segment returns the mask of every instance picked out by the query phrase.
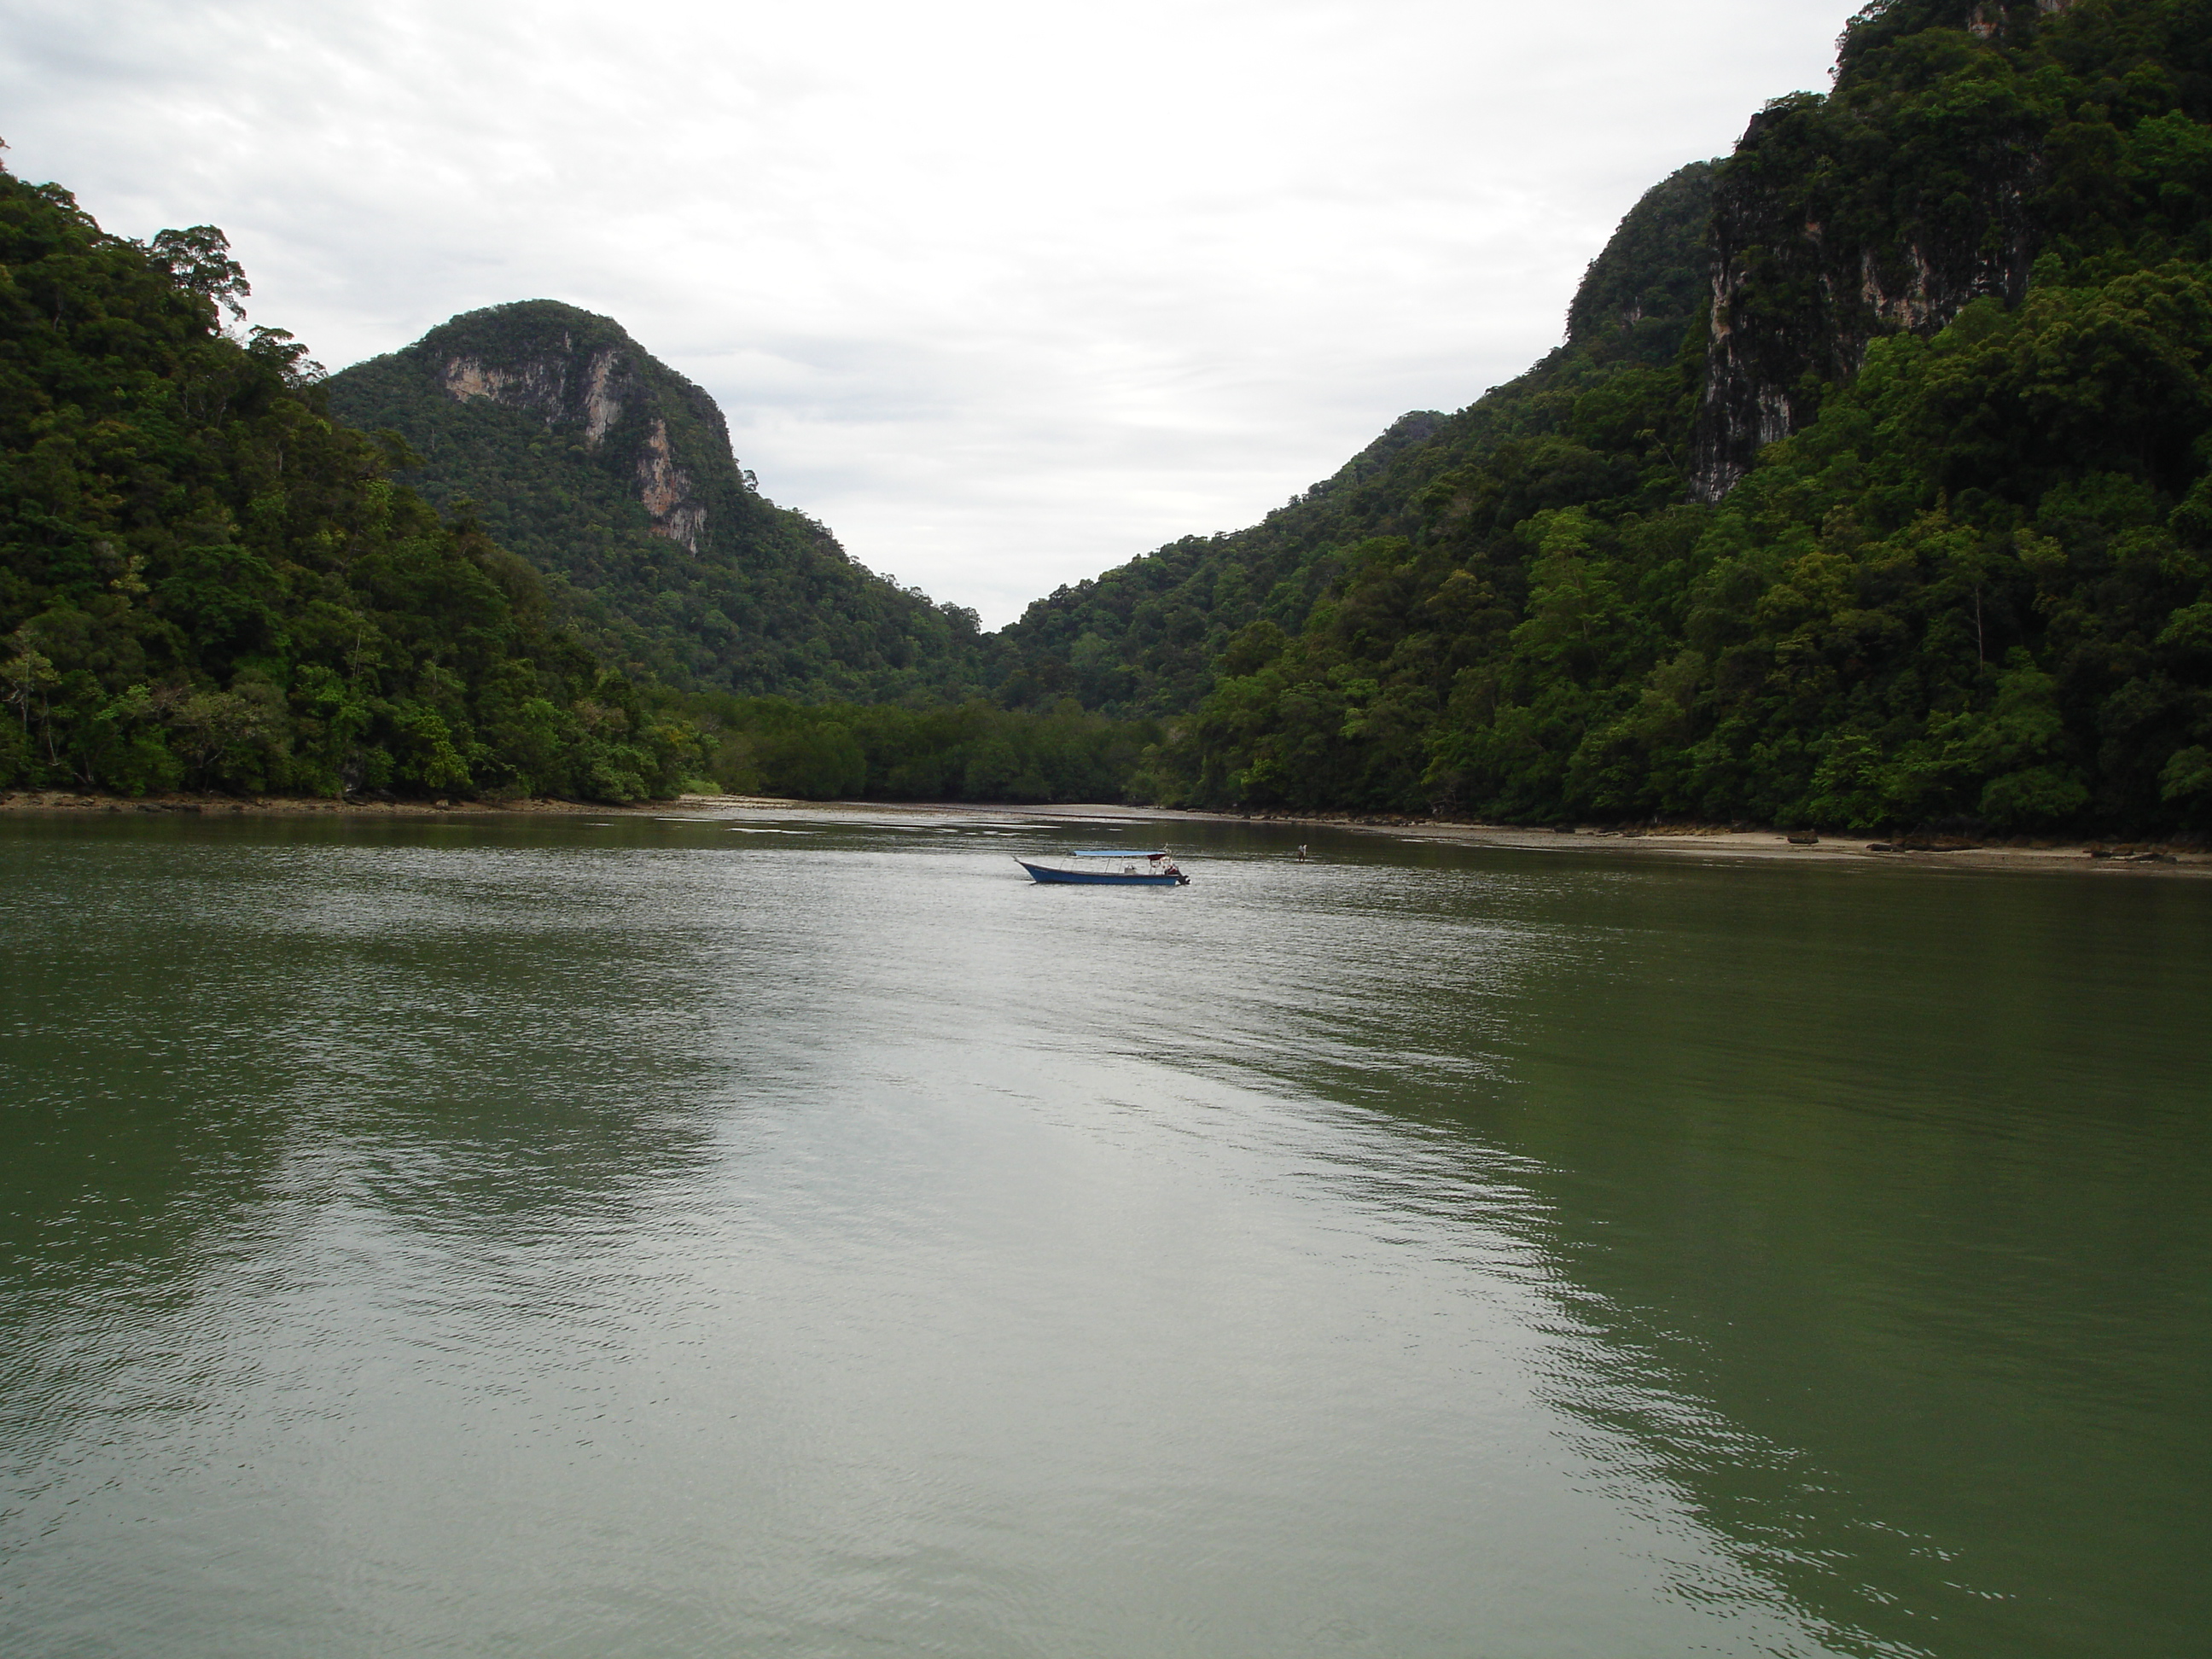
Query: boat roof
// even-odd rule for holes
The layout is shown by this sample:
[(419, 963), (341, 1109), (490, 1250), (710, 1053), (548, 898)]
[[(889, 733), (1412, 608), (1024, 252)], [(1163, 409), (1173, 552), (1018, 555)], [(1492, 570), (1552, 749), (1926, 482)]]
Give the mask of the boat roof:
[(1111, 858), (1149, 859), (1169, 856), (1164, 851), (1148, 851), (1132, 849), (1103, 849), (1100, 850), (1085, 850), (1073, 853), (1071, 856), (1085, 858)]

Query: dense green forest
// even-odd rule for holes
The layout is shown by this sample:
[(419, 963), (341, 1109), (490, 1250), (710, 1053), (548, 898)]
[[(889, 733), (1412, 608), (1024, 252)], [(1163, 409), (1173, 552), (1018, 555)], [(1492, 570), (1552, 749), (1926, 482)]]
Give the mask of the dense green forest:
[(557, 793), (617, 800), (669, 793), (700, 763), (698, 732), (666, 717), (549, 617), (538, 576), (464, 515), (447, 520), (389, 477), (404, 456), (331, 422), (303, 349), (282, 330), (225, 331), (247, 288), (220, 231), (166, 232), (146, 247), (104, 233), (63, 188), (0, 179), (0, 784), (100, 787), (132, 793), (181, 787), (248, 791)]
[(704, 734), (708, 775), (727, 792), (806, 798), (1044, 803), (1121, 799), (1143, 753), (1164, 738), (1158, 722), (1114, 719), (1084, 711), (1072, 697), (1041, 709), (1007, 710), (978, 696), (958, 704), (861, 706), (843, 702), (803, 704), (784, 698), (696, 694), (682, 699), (682, 708)]
[(457, 316), (410, 346), (332, 375), (327, 390), (332, 413), (356, 428), (398, 432), (416, 456), (398, 478), (443, 507), (466, 501), (490, 535), (545, 574), (556, 613), (629, 672), (673, 687), (819, 699), (947, 699), (981, 689), (976, 617), (854, 564), (822, 524), (767, 500), (733, 457), (723, 414), (707, 393), (645, 351), (612, 319), (550, 301), (528, 301)]
[(1831, 93), (1785, 97), (1759, 115), (1732, 157), (1674, 174), (1632, 210), (1575, 296), (1566, 346), (1456, 416), (1410, 415), (1345, 470), (1243, 533), (1181, 542), (1038, 603), (1004, 638), (996, 688), (1014, 706), (1072, 695), (1097, 710), (1173, 718), (1134, 786), (1170, 802), (1470, 813), (1524, 821), (1688, 815), (1859, 828), (1965, 821), (2006, 830), (2204, 826), (2212, 814), (2212, 12), (2209, 0), (2086, 0), (2045, 6), (1893, 0), (1851, 20)]
[(8, 459), (0, 586), (0, 785), (650, 797), (696, 780), (811, 796), (1051, 799), (1105, 796), (1203, 805), (1444, 812), (1529, 822), (1691, 817), (1836, 826), (2175, 831), (2212, 818), (2212, 0), (1887, 0), (1850, 20), (1832, 91), (1777, 100), (1725, 160), (1686, 167), (1644, 196), (1587, 271), (1557, 351), (1456, 414), (1409, 413), (1342, 469), (1245, 532), (1183, 540), (1041, 601), (1001, 635), (854, 565), (817, 524), (765, 501), (732, 458), (719, 410), (604, 318), (538, 301), (470, 314), (328, 385), (283, 331), (240, 328), (244, 277), (208, 226), (136, 244), (104, 234), (62, 189), (0, 177), (0, 412)]
[[(403, 441), (366, 437), (332, 419), (322, 377), (283, 331), (236, 328), (247, 285), (220, 231), (201, 226), (139, 245), (103, 233), (63, 189), (0, 174), (0, 436), (8, 462), (0, 486), (0, 787), (492, 797), (547, 794), (616, 802), (672, 795), (689, 782), (801, 795), (1044, 800), (1112, 796), (1158, 728), (1061, 707), (1011, 712), (980, 701), (867, 705), (679, 690), (606, 666), (603, 648), (556, 615), (538, 569), (495, 539), (466, 502), (441, 513), (393, 476), (416, 465)], [(786, 625), (801, 663), (779, 684), (801, 696), (820, 689), (825, 640), (854, 613), (824, 601), (825, 625), (805, 637), (803, 583)], [(847, 565), (848, 592), (891, 593), (887, 617), (926, 612), (944, 641), (975, 627)]]

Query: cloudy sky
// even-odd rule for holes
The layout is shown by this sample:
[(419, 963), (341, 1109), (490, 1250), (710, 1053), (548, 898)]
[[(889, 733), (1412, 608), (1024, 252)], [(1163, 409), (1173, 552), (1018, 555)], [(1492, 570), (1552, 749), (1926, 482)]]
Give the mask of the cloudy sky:
[(0, 131), (19, 176), (58, 179), (121, 234), (208, 222), (228, 230), (254, 285), (253, 320), (293, 329), (332, 368), (404, 344), (453, 313), (513, 299), (551, 296), (606, 313), (717, 397), (765, 492), (828, 522), (858, 560), (1005, 623), (1030, 599), (1182, 535), (1240, 527), (1334, 468), (1406, 409), (1461, 407), (1553, 346), (1578, 273), (1642, 190), (1686, 161), (1725, 153), (1759, 103), (1825, 81), (1844, 0), (1581, 0), (1574, 6), (1470, 0), (1125, 0), (1119, 5), (914, 0), (641, 0), (585, 6), (563, 0), (0, 0)]

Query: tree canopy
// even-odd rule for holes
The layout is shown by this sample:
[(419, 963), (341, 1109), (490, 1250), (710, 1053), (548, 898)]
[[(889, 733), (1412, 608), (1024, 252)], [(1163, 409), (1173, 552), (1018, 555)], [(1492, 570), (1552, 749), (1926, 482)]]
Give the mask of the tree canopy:
[(410, 458), (333, 422), (305, 349), (279, 329), (226, 333), (222, 322), (247, 286), (219, 230), (165, 231), (146, 247), (104, 233), (63, 188), (0, 175), (0, 784), (104, 787), (131, 793), (184, 787), (249, 791), (562, 793), (616, 801), (669, 792), (698, 764), (696, 733), (664, 716), (549, 616), (540, 579), (464, 514), (445, 518), (390, 476)]
[[(1577, 295), (1566, 345), (1454, 416), (1409, 416), (1340, 473), (1244, 532), (1180, 543), (1038, 603), (1008, 635), (997, 683), (1010, 702), (1060, 696), (1167, 720), (1141, 784), (1170, 801), (1397, 811), (1440, 810), (1526, 822), (1678, 815), (1872, 829), (1957, 821), (2016, 832), (2212, 826), (2212, 21), (2207, 0), (2085, 0), (2067, 9), (1898, 3), (1853, 20), (1834, 94), (1780, 100), (1727, 161), (1678, 173), (1633, 210)], [(1699, 432), (1734, 419), (1754, 438), (1742, 478), (1717, 501), (1698, 499)]]
[(362, 430), (396, 430), (415, 454), (399, 478), (448, 510), (465, 502), (490, 534), (544, 574), (556, 614), (628, 671), (677, 688), (805, 699), (954, 699), (980, 688), (976, 617), (857, 565), (820, 522), (766, 499), (732, 455), (724, 416), (708, 393), (642, 349), (613, 319), (550, 301), (525, 301), (458, 316), (407, 348), (341, 371), (329, 383), (331, 411)]

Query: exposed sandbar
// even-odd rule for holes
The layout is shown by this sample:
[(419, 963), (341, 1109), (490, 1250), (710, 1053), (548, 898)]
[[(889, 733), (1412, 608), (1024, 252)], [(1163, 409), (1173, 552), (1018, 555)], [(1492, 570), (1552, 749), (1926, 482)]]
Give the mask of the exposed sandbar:
[(552, 799), (402, 800), (174, 793), (137, 799), (64, 791), (0, 792), (0, 814), (176, 814), (208, 817), (345, 817), (416, 819), (514, 815), (732, 817), (757, 816), (811, 817), (848, 821), (867, 814), (951, 820), (1121, 821), (1173, 824), (1201, 822), (1304, 827), (1538, 853), (1599, 851), (1646, 857), (1838, 862), (2130, 875), (2212, 875), (2212, 847), (2191, 842), (2065, 841), (2024, 837), (1978, 842), (1959, 836), (1908, 837), (1901, 842), (1826, 836), (1809, 841), (1770, 829), (1676, 824), (1622, 828), (1586, 824), (1558, 830), (1383, 815), (1237, 813), (1097, 804), (1029, 805), (993, 803), (817, 802), (761, 796), (695, 795), (622, 806)]

